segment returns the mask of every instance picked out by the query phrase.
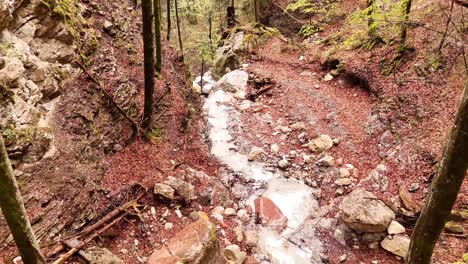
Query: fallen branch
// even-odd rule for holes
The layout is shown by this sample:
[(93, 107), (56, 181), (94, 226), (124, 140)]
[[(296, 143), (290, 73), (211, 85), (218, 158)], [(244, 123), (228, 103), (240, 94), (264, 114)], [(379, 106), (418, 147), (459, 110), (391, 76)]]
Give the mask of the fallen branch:
[(91, 236), (87, 239), (72, 248), (66, 253), (53, 262), (52, 264), (59, 264), (61, 263), (70, 257), (77, 252), (87, 244), (93, 240), (111, 227), (117, 223), (122, 219), (129, 214), (128, 210), (121, 215), (110, 223), (105, 226)]
[(89, 73), (86, 69), (80, 62), (76, 61), (75, 62), (82, 71), (90, 78), (93, 83), (97, 85), (97, 86), (105, 96), (108, 99), (112, 106), (116, 108), (118, 112), (130, 122), (134, 131), (136, 131), (138, 135), (144, 135), (146, 138), (146, 134), (144, 131), (133, 119), (128, 116), (124, 109), (123, 109), (115, 102), (113, 97), (104, 87), (99, 80), (96, 79), (93, 75)]
[(457, 4), (466, 8), (468, 8), (468, 2), (466, 2), (463, 0), (453, 0), (451, 1)]

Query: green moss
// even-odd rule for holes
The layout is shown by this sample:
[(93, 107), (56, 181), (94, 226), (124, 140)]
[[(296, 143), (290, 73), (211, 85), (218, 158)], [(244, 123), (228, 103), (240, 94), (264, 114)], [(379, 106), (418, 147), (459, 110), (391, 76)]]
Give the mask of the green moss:
[(82, 23), (83, 19), (80, 14), (80, 9), (79, 2), (75, 0), (41, 0), (41, 3), (47, 7), (50, 11), (52, 13), (61, 17), (68, 26), (69, 31), (73, 36), (78, 43), (80, 38), (79, 34), (82, 29)]
[(253, 24), (249, 24), (239, 29), (244, 30), (245, 34), (244, 38), (243, 43), (244, 46), (253, 48), (265, 43), (267, 40), (277, 36), (280, 36), (281, 34), (278, 29), (261, 25), (259, 24), (251, 25)]
[(11, 143), (21, 142), (24, 143), (28, 143), (32, 142), (34, 138), (37, 131), (37, 128), (31, 127), (27, 127), (29, 128), (17, 129), (6, 128), (1, 131), (1, 132), (5, 139)]

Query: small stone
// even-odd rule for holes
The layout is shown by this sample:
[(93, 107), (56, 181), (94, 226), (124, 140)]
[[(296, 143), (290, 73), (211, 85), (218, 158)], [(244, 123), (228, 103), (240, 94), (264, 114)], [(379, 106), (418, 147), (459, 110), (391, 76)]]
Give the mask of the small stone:
[(340, 168), (339, 171), (340, 177), (342, 178), (346, 178), (350, 176), (350, 171), (348, 169), (344, 168)]
[(305, 130), (306, 128), (305, 123), (303, 122), (297, 122), (291, 125), (290, 124), (290, 128), (294, 131), (299, 130)]
[(195, 211), (193, 211), (189, 213), (189, 218), (193, 221), (195, 221), (199, 219), (200, 217), (199, 213)]
[(236, 240), (238, 243), (242, 242), (244, 238), (243, 233), (243, 229), (242, 225), (240, 225), (234, 228), (234, 233), (236, 236)]
[(323, 80), (328, 82), (333, 80), (334, 76), (329, 73), (327, 73)]
[(314, 86), (315, 89), (320, 89), (320, 85), (316, 84)]
[(333, 140), (333, 144), (336, 145), (337, 145), (341, 142), (340, 141), (338, 138), (334, 138)]
[(226, 208), (224, 211), (224, 215), (227, 216), (235, 216), (236, 214), (236, 210), (233, 208)]
[(299, 61), (303, 61), (304, 60), (304, 56), (300, 56), (299, 59)]
[(346, 246), (345, 234), (344, 234), (342, 230), (338, 229), (335, 229), (334, 234), (333, 234), (335, 238), (338, 242), (344, 246)]
[(289, 164), (289, 162), (285, 159), (284, 158), (278, 162), (278, 166), (282, 169), (284, 169), (288, 168)]
[(261, 148), (257, 147), (253, 147), (249, 153), (248, 158), (249, 161), (253, 161), (257, 159), (263, 152), (264, 154), (264, 150)]
[(339, 262), (345, 262), (347, 260), (347, 256), (345, 253), (343, 256), (342, 254), (339, 258)]
[(341, 178), (335, 181), (336, 186), (337, 185), (340, 186), (347, 186), (351, 184), (352, 182), (353, 181), (349, 178)]
[(159, 195), (167, 199), (172, 200), (174, 199), (174, 189), (167, 185), (166, 184), (156, 183), (154, 187), (154, 194)]
[(330, 74), (335, 77), (339, 76), (340, 72), (338, 71), (340, 70), (334, 69), (330, 71)]
[(250, 218), (248, 213), (246, 209), (239, 209), (237, 213), (237, 217), (243, 221), (248, 221), (249, 219)]
[(249, 231), (244, 231), (245, 241), (245, 242), (248, 247), (255, 247), (257, 245), (258, 241), (258, 235), (257, 231), (253, 230), (247, 230)]
[(368, 246), (370, 249), (377, 249), (379, 245), (379, 242), (377, 241), (376, 241), (369, 243)]
[(292, 132), (292, 129), (287, 126), (282, 126), (279, 128), (281, 132), (285, 133), (289, 133)]
[(166, 222), (164, 226), (166, 230), (169, 230), (173, 228), (173, 224), (169, 222), (167, 222), (167, 224)]
[(223, 252), (226, 259), (233, 262), (233, 264), (242, 264), (244, 261), (246, 257), (246, 253), (241, 251), (239, 246), (234, 244), (232, 244), (227, 246), (226, 246)]
[(310, 151), (315, 152), (321, 152), (330, 149), (333, 145), (333, 141), (331, 137), (327, 135), (320, 135), (320, 136), (313, 139), (307, 144), (307, 148), (308, 147)]
[(271, 147), (271, 152), (274, 153), (278, 153), (280, 149), (279, 145), (277, 144), (272, 144)]
[(195, 187), (191, 184), (185, 181), (176, 178), (171, 176), (170, 175), (164, 183), (168, 185), (174, 189), (178, 195), (180, 195), (184, 201), (189, 202), (195, 198)]
[(109, 22), (111, 21), (105, 20), (103, 26), (104, 30), (108, 32), (113, 28), (113, 23)]
[(387, 236), (381, 243), (382, 248), (396, 255), (404, 258), (407, 254), (409, 249), (410, 242), (410, 238), (404, 235), (395, 235), (393, 236)]
[(420, 188), (420, 187), (419, 183), (411, 183), (408, 190), (410, 191), (408, 192), (414, 192)]
[(397, 234), (405, 233), (405, 227), (401, 225), (401, 224), (394, 220), (390, 223), (390, 224), (387, 230), (388, 234), (392, 235)]
[(321, 166), (329, 167), (333, 166), (334, 162), (334, 158), (332, 156), (326, 155), (324, 157), (319, 160), (318, 161), (317, 163)]
[(303, 159), (304, 163), (308, 164), (312, 162), (313, 158), (313, 156), (309, 155), (303, 155)]

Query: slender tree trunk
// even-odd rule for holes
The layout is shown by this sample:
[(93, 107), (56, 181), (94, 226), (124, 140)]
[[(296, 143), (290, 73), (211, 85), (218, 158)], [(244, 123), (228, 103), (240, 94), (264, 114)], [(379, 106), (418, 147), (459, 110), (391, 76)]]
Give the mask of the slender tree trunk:
[(452, 0), (448, 17), (446, 24), (446, 27), (443, 35), (438, 48), (437, 53), (440, 54), (442, 50), (443, 46), (445, 42), (446, 37), (448, 33), (449, 26), (452, 20), (452, 15), (454, 4), (454, 3)]
[(410, 247), (409, 254), (406, 260), (407, 264), (430, 264), (434, 247), (445, 225), (446, 220), (449, 215), (454, 204), (468, 168), (467, 149), (468, 151), (468, 86), (466, 83), (464, 92), (450, 136), (446, 144), (442, 158), (440, 162), (437, 175), (432, 185), (431, 191), (415, 227), (412, 237)]
[(401, 0), (402, 10), (403, 14), (403, 18), (401, 32), (401, 45), (399, 46), (403, 47), (405, 46), (407, 38), (407, 33), (409, 18), (410, 13), (412, 4), (412, 0)]
[(176, 21), (177, 25), (178, 34), (179, 44), (182, 56), (182, 59), (184, 59), (184, 54), (182, 40), (181, 35), (180, 24), (178, 10), (178, 0), (174, 0), (175, 4)]
[(211, 12), (208, 16), (209, 32), (208, 31), (210, 44), (210, 49), (213, 50), (213, 46), (212, 33), (212, 22), (213, 18), (212, 18), (213, 16)]
[(367, 0), (367, 12), (366, 14), (368, 18), (368, 36), (372, 38), (374, 38), (376, 34), (375, 35), (375, 30), (373, 26), (374, 25), (373, 14), (374, 4), (374, 0)]
[(253, 0), (254, 10), (254, 14), (255, 22), (258, 23), (258, 15), (257, 4), (257, 0)]
[(1, 133), (0, 134), (0, 206), (8, 226), (20, 253), (22, 259), (25, 264), (45, 264), (46, 262), (42, 254), (41, 254), (39, 246), (34, 236), (23, 202), (16, 180), (13, 174), (13, 170), (10, 162), (8, 156)]
[(167, 41), (171, 40), (170, 39), (171, 31), (171, 4), (170, 0), (166, 0), (166, 4), (167, 20)]
[(161, 73), (162, 65), (162, 53), (161, 32), (161, 23), (160, 16), (161, 12), (160, 5), (160, 0), (154, 0), (153, 5), (154, 21), (154, 25), (156, 54), (156, 61), (155, 68), (157, 73), (159, 74)]
[(155, 73), (154, 60), (154, 46), (153, 27), (152, 0), (142, 0), (142, 5), (143, 33), (144, 55), (145, 92), (144, 99), (144, 111), (142, 121), (142, 128), (148, 128), (151, 123), (151, 119), (153, 111), (154, 78)]
[(201, 82), (200, 80), (201, 91), (203, 91), (204, 79), (203, 81), (204, 71), (204, 57), (202, 53), (202, 57), (201, 70)]

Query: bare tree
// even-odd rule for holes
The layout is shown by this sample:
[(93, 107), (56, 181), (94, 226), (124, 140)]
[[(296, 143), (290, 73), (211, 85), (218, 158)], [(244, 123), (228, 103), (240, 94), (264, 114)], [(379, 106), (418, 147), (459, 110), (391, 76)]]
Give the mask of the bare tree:
[(434, 248), (437, 241), (454, 204), (466, 174), (468, 167), (467, 151), (468, 149), (468, 85), (465, 85), (463, 96), (459, 106), (457, 115), (439, 165), (438, 171), (425, 205), (418, 220), (413, 233), (410, 246), (409, 254), (406, 260), (406, 264), (427, 264), (431, 263), (431, 259)]
[(143, 0), (141, 5), (142, 9), (143, 31), (144, 57), (144, 75), (145, 83), (144, 106), (144, 111), (142, 121), (142, 128), (148, 128), (151, 123), (151, 119), (153, 112), (154, 77), (155, 73), (154, 60), (154, 53), (153, 20), (153, 14), (152, 0)]
[(184, 58), (184, 54), (182, 40), (181, 36), (180, 25), (178, 9), (178, 0), (174, 0), (175, 4), (175, 9), (176, 19), (178, 34), (179, 44), (182, 56), (182, 60)]
[(167, 20), (167, 41), (171, 40), (170, 39), (171, 31), (171, 4), (170, 0), (166, 0), (166, 4)]
[(162, 54), (161, 33), (161, 19), (160, 21), (161, 15), (160, 0), (153, 0), (154, 25), (156, 53), (156, 59), (155, 68), (157, 73), (159, 74), (161, 73), (162, 65)]
[(4, 143), (4, 140), (0, 132), (0, 206), (8, 226), (20, 253), (21, 256), (24, 263), (29, 264), (44, 264), (46, 263), (45, 259), (41, 253), (39, 246), (34, 236), (23, 202), (13, 171)]

